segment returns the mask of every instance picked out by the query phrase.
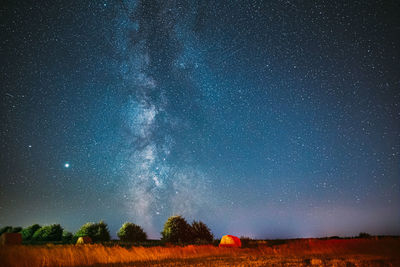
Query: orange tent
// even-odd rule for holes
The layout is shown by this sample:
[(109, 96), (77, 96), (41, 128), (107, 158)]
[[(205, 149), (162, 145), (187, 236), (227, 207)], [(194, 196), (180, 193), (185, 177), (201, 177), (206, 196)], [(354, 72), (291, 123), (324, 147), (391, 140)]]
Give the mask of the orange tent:
[(88, 236), (82, 236), (84, 237), (79, 237), (76, 243), (77, 244), (88, 244), (92, 243), (92, 239)]
[(241, 247), (241, 242), (239, 238), (235, 236), (231, 235), (224, 235), (221, 239), (219, 246), (220, 247)]

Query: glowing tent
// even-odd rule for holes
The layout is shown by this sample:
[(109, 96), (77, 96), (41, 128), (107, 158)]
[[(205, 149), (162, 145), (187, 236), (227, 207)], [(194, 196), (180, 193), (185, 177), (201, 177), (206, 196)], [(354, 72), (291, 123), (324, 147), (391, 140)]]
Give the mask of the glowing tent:
[(84, 237), (79, 237), (76, 243), (77, 244), (88, 244), (92, 243), (92, 239), (88, 236), (82, 236)]
[(219, 246), (220, 247), (241, 247), (241, 242), (239, 238), (235, 236), (231, 235), (224, 235), (221, 239)]

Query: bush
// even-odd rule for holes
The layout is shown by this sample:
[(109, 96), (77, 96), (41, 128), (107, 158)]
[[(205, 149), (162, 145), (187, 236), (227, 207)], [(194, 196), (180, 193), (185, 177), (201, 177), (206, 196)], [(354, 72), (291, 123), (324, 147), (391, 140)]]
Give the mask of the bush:
[(110, 235), (109, 231), (107, 227), (107, 224), (102, 221), (98, 222), (100, 223), (90, 223), (90, 222), (85, 224), (76, 232), (74, 236), (74, 240), (77, 240), (79, 237), (88, 236), (92, 239), (93, 242), (99, 242), (110, 241)]
[(371, 235), (365, 232), (360, 232), (358, 236), (360, 238), (370, 238), (371, 236)]
[(252, 238), (244, 236), (241, 236), (240, 239), (242, 246), (242, 247), (247, 248), (254, 248), (258, 246), (257, 241), (252, 239)]
[(14, 227), (10, 226), (6, 226), (0, 229), (0, 235), (4, 233), (18, 233), (22, 231), (22, 227)]
[(200, 221), (193, 221), (192, 225), (191, 226), (193, 242), (201, 244), (207, 243), (211, 243), (213, 241), (214, 237), (207, 225)]
[(170, 216), (164, 225), (163, 231), (161, 232), (162, 236), (162, 241), (174, 243), (185, 243), (193, 241), (191, 227), (182, 216)]
[(58, 224), (52, 224), (54, 225), (44, 226), (42, 227), (35, 232), (32, 237), (32, 240), (37, 241), (61, 241), (62, 239), (63, 228)]
[(145, 241), (147, 240), (147, 236), (146, 234), (141, 227), (137, 225), (132, 223), (127, 222), (122, 225), (117, 234), (121, 241), (131, 241), (129, 242)]
[(26, 241), (31, 240), (34, 234), (37, 230), (41, 228), (41, 226), (37, 224), (35, 224), (30, 226), (26, 228), (25, 228), (21, 231), (22, 239)]
[(62, 238), (62, 242), (65, 243), (72, 243), (73, 238), (73, 234), (72, 233), (67, 231), (63, 231)]
[(0, 229), (0, 235), (4, 233), (10, 233), (11, 232), (13, 227), (11, 226), (6, 226)]

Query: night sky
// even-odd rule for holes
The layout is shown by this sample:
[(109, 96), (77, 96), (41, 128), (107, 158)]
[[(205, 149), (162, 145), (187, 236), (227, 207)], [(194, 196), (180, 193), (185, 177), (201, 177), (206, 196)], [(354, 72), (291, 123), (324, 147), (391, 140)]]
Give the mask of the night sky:
[(218, 237), (227, 233), (258, 238), (345, 236), (366, 232), (373, 234), (400, 234), (400, 3), (396, 1), (178, 1), (123, 1), (9, 1), (1, 6), (1, 30), (0, 216), (0, 226), (60, 223), (67, 230), (75, 232), (85, 222), (105, 220), (113, 236), (125, 220), (137, 223), (153, 238), (158, 238), (164, 222), (170, 215), (181, 214), (190, 222), (194, 219), (204, 221)]

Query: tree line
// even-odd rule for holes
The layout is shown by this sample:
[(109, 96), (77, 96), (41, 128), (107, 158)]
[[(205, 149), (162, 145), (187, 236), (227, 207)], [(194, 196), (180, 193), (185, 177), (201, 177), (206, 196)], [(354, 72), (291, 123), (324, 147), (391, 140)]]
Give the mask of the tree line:
[[(28, 242), (51, 242), (76, 243), (78, 237), (89, 236), (93, 242), (108, 242), (111, 238), (108, 226), (103, 220), (97, 223), (89, 222), (85, 224), (74, 234), (63, 229), (60, 224), (55, 224), (43, 226), (35, 224), (25, 228), (19, 227), (6, 226), (0, 229), (0, 235), (4, 233), (21, 233), (22, 239)], [(214, 238), (213, 234), (206, 224), (200, 221), (193, 221), (190, 225), (181, 215), (176, 215), (168, 218), (164, 225), (161, 235), (161, 241), (177, 244), (182, 243), (205, 244), (213, 242)], [(122, 225), (117, 234), (120, 240), (126, 242), (142, 242), (147, 240), (147, 235), (141, 226), (130, 222), (127, 222)]]

